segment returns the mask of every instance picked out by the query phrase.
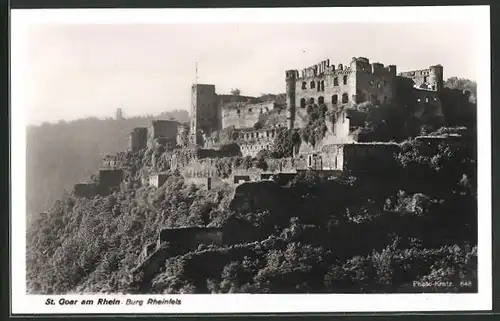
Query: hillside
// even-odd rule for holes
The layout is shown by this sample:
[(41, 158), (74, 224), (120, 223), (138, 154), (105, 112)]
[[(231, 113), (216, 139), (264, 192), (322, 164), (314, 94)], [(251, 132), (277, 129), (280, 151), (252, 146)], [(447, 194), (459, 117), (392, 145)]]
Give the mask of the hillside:
[(167, 112), (157, 116), (134, 117), (122, 120), (89, 118), (66, 122), (62, 121), (50, 124), (46, 123), (39, 126), (28, 126), (26, 141), (27, 145), (26, 154), (27, 159), (26, 188), (28, 219), (32, 215), (49, 209), (65, 190), (70, 190), (74, 184), (96, 173), (104, 155), (115, 153), (126, 150), (128, 146), (128, 135), (134, 127), (148, 127), (153, 119), (175, 119), (181, 122), (189, 122), (189, 117), (187, 111), (179, 111)]
[[(177, 170), (170, 170), (170, 151), (158, 143), (138, 152), (126, 152), (128, 132), (134, 127), (148, 125), (151, 119), (146, 117), (120, 121), (91, 119), (30, 128), (28, 180), (30, 208), (47, 207), (47, 213), (34, 216), (27, 232), (27, 288), (30, 293), (300, 293), (473, 292), (477, 292), (477, 141), (475, 104), (458, 99), (455, 91), (448, 91), (443, 108), (446, 120), (445, 127), (435, 128), (424, 123), (411, 123), (398, 106), (386, 105), (356, 110), (365, 119), (356, 125), (370, 140), (399, 142), (398, 152), (390, 155), (391, 169), (381, 172), (353, 171), (327, 177), (320, 171), (309, 170), (301, 172), (288, 182), (280, 177), (235, 185), (227, 183), (215, 186), (210, 190), (193, 185)], [(234, 156), (208, 159), (216, 169), (216, 176), (228, 178), (236, 163), (247, 169), (270, 167), (277, 157), (289, 157), (296, 139), (311, 143), (324, 136), (324, 118), (329, 115), (319, 106), (310, 110), (311, 121), (299, 131), (282, 131), (275, 139), (272, 153), (259, 153), (257, 158)], [(87, 198), (61, 191), (96, 173), (103, 153), (117, 153), (126, 172), (125, 179), (116, 190)], [(158, 188), (144, 183), (153, 170), (168, 171), (165, 183)], [(413, 137), (419, 135), (456, 137), (441, 141), (436, 147)], [(191, 239), (208, 236), (213, 245), (198, 244)], [(453, 85), (473, 87), (472, 83), (456, 80)], [(176, 163), (186, 162), (184, 158), (177, 157)], [(50, 199), (60, 199), (52, 205)]]
[[(271, 182), (243, 184), (247, 191), (235, 194), (233, 188), (227, 186), (207, 191), (186, 183), (178, 172), (171, 172), (165, 184), (158, 188), (141, 185), (142, 168), (148, 167), (153, 154), (158, 164), (164, 155), (150, 150), (126, 154), (127, 163), (131, 169), (121, 189), (110, 195), (87, 199), (68, 194), (33, 225), (28, 234), (27, 273), (29, 292), (36, 293), (99, 292), (156, 293), (222, 293), (245, 292), (257, 293), (392, 292), (468, 292), (477, 290), (477, 209), (475, 149), (475, 135), (466, 135), (464, 144), (453, 147), (443, 145), (434, 153), (420, 153), (416, 141), (408, 140), (396, 156), (399, 166), (385, 175), (356, 175), (327, 180), (315, 172), (305, 172), (283, 187)], [(201, 246), (172, 255), (146, 276), (141, 274), (134, 280), (130, 272), (140, 264), (143, 248), (155, 243), (162, 228), (176, 227), (219, 226), (232, 218), (255, 229), (250, 241), (229, 245)], [(448, 285), (421, 288), (412, 286), (415, 282)]]

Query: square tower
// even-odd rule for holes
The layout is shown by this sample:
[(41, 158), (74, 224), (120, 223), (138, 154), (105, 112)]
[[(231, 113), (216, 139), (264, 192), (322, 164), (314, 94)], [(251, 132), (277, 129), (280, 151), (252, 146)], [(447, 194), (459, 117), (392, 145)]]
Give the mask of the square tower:
[(204, 134), (208, 135), (215, 131), (219, 130), (220, 126), (220, 106), (215, 89), (215, 85), (201, 84), (193, 84), (191, 90), (191, 128), (190, 133), (192, 142), (196, 144), (198, 135)]

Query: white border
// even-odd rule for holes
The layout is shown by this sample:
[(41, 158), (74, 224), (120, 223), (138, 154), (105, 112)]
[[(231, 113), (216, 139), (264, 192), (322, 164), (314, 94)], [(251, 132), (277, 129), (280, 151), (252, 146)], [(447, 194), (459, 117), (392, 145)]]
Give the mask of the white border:
[[(489, 6), (451, 7), (403, 7), (335, 8), (241, 9), (152, 9), (140, 10), (131, 9), (81, 10), (11, 10), (11, 48), (16, 48), (16, 57), (11, 57), (12, 97), (11, 101), (12, 141), (11, 159), (12, 171), (12, 211), (11, 215), (12, 295), (12, 314), (107, 313), (235, 313), (324, 312), (383, 312), (473, 310), (492, 310), (491, 223), (491, 168), (490, 89), (490, 19)], [(25, 170), (26, 166), (25, 141), (25, 106), (19, 84), (23, 83), (22, 60), (20, 56), (26, 52), (23, 40), (24, 27), (29, 24), (46, 23), (70, 24), (75, 23), (114, 23), (238, 23), (248, 22), (259, 23), (301, 23), (380, 22), (409, 23), (430, 21), (449, 22), (466, 22), (479, 26), (477, 47), (478, 53), (477, 77), (478, 119), (478, 195), (479, 215), (478, 260), (479, 292), (475, 294), (374, 294), (367, 295), (323, 294), (291, 295), (177, 295), (155, 296), (159, 298), (178, 298), (182, 300), (182, 305), (102, 306), (55, 306), (45, 305), (46, 298), (51, 297), (58, 300), (59, 296), (38, 296), (26, 294), (25, 273)], [(99, 296), (109, 298), (122, 298), (147, 299), (154, 296)], [(63, 297), (79, 299), (89, 298), (94, 299), (98, 296), (69, 296)]]

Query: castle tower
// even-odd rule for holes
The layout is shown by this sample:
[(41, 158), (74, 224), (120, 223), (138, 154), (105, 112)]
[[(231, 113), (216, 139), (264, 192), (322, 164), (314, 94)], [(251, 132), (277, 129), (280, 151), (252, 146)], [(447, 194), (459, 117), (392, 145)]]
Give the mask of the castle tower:
[(443, 90), (442, 89), (444, 85), (443, 76), (443, 66), (441, 65), (437, 65), (429, 67), (430, 72), (429, 75), (429, 82), (431, 86), (436, 86), (432, 88), (437, 91)]
[(288, 129), (293, 129), (294, 125), (295, 118), (296, 104), (296, 99), (295, 95), (296, 89), (296, 81), (298, 77), (298, 70), (286, 70), (286, 93), (287, 115), (287, 125)]
[(204, 133), (204, 134), (208, 135), (215, 131), (220, 129), (220, 106), (215, 89), (215, 85), (201, 84), (193, 84), (191, 90), (191, 108), (190, 141), (195, 144), (198, 144), (197, 137)]
[(122, 120), (123, 118), (123, 113), (122, 108), (117, 108), (116, 113), (116, 120)]

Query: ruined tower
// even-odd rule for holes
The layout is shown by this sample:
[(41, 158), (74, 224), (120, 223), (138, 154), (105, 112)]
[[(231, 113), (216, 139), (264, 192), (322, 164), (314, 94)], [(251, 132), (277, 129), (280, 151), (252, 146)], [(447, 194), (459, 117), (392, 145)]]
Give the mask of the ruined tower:
[(198, 144), (200, 142), (196, 139), (203, 134), (208, 135), (220, 128), (220, 106), (215, 89), (215, 85), (199, 84), (193, 84), (191, 90), (191, 110), (190, 139), (192, 143)]
[(443, 66), (441, 65), (436, 65), (434, 66), (430, 66), (429, 69), (430, 70), (429, 77), (429, 82), (434, 90), (439, 91), (443, 88), (444, 84), (443, 77)]
[(287, 115), (287, 129), (293, 129), (295, 119), (296, 101), (296, 83), (298, 76), (298, 70), (286, 70), (286, 93)]

